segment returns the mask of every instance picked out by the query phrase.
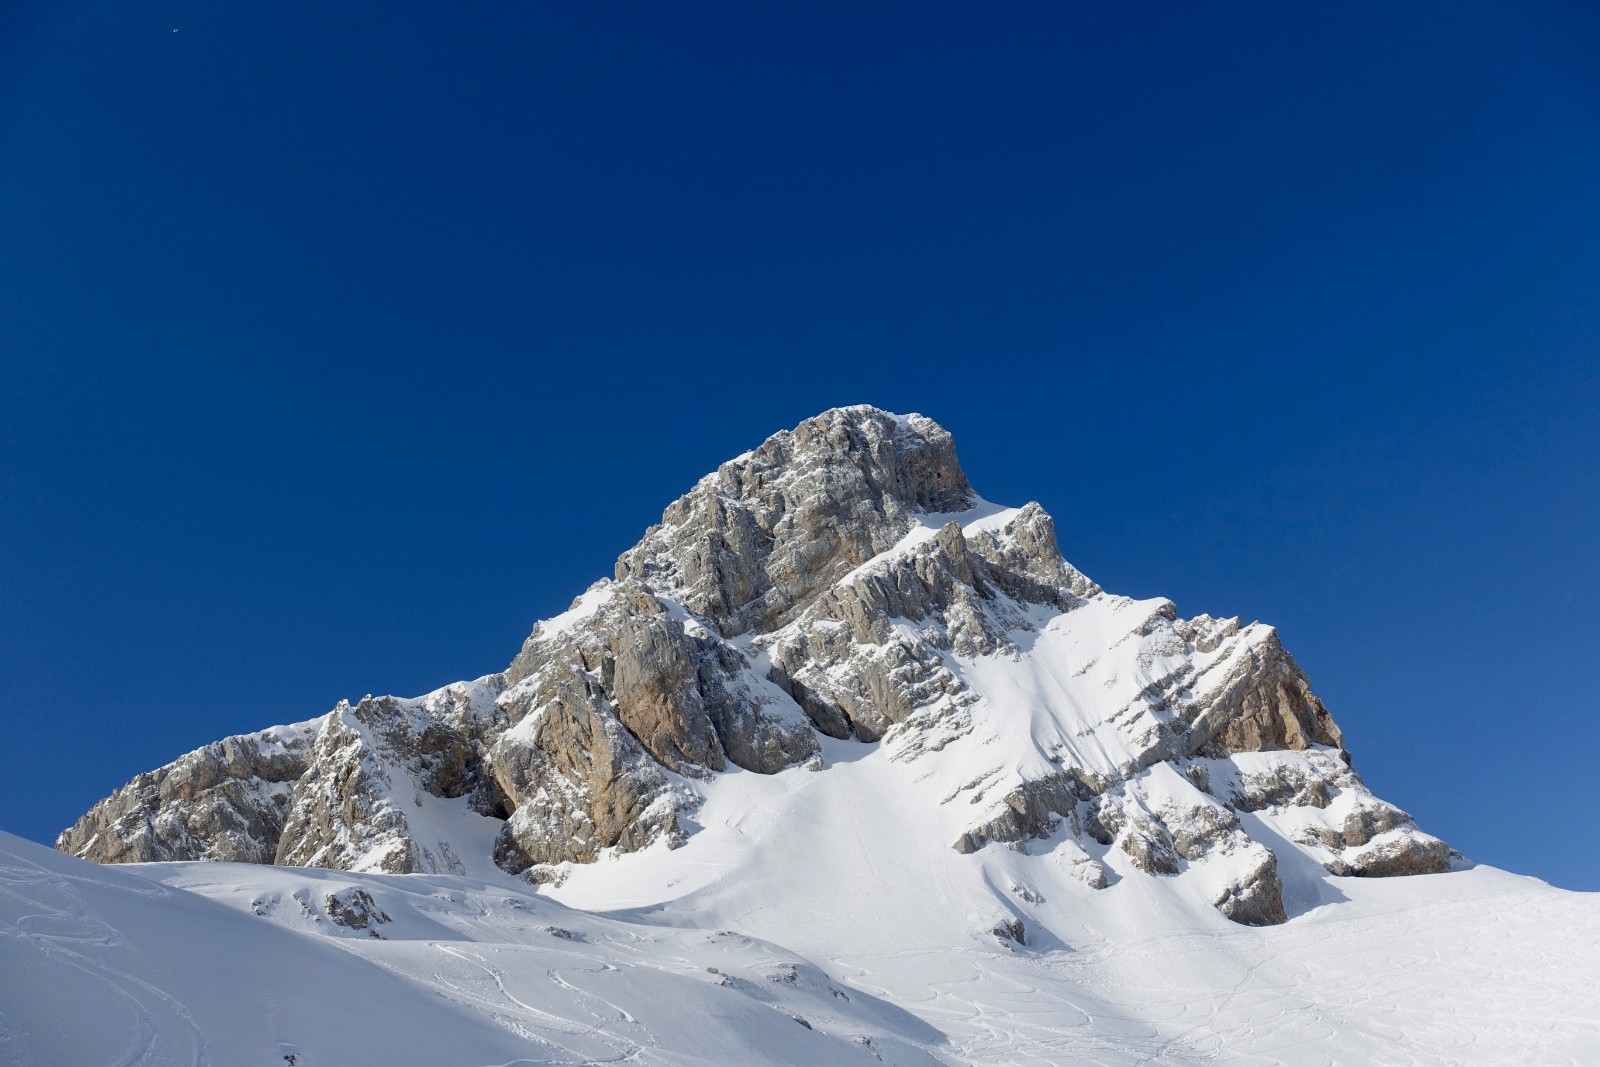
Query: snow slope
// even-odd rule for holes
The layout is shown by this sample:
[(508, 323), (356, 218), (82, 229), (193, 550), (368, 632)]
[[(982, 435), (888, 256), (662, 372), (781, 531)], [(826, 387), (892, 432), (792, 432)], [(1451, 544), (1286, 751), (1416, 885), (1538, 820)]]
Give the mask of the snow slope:
[[(280, 1064), (293, 1055), (298, 1067), (632, 1062), (678, 1064), (937, 1063), (927, 1051), (943, 1043), (936, 1029), (869, 994), (833, 983), (818, 969), (787, 951), (741, 935), (620, 921), (573, 911), (515, 888), (456, 876), (351, 874), (312, 869), (200, 863), (100, 868), (7, 835), (0, 835), (0, 1062), (21, 1067)], [(327, 899), (365, 890), (383, 917), (358, 930), (335, 923)]]
[[(1025, 852), (992, 847), (969, 857), (951, 851), (907, 784), (915, 768), (892, 760), (881, 746), (850, 760), (852, 745), (833, 743), (831, 773), (731, 774), (710, 783), (699, 829), (684, 847), (576, 866), (552, 895), (571, 905), (682, 925), (725, 926), (795, 948), (850, 985), (900, 1004), (948, 1035), (953, 1060), (984, 1063), (1594, 1063), (1600, 1055), (1600, 895), (1570, 893), (1487, 867), (1398, 879), (1335, 878), (1273, 829), (1270, 816), (1252, 815), (1251, 835), (1275, 847), (1293, 916), (1283, 926), (1250, 928), (1227, 921), (1169, 879), (1144, 877), (1118, 848), (1101, 851), (1112, 884), (1096, 891), (1075, 875), (1078, 858), (1069, 838), (1029, 842)], [(991, 934), (997, 923), (1021, 919), (1028, 943), (1018, 946)]]
[[(1600, 900), (1487, 868), (1401, 879), (1335, 879), (1307, 864), (1284, 872), (1287, 883), (1321, 900), (1279, 927), (1244, 928), (1189, 900), (1166, 880), (1132, 876), (1108, 853), (1114, 883), (1098, 893), (1082, 885), (1049, 843), (964, 857), (934, 843), (934, 831), (884, 783), (905, 770), (874, 750), (823, 775), (797, 769), (772, 776), (737, 772), (716, 780), (690, 843), (579, 866), (549, 900), (505, 875), (492, 882), (451, 875), (381, 875), (215, 862), (100, 867), (0, 834), (0, 1062), (19, 1065), (279, 1064), (464, 1065), (564, 1063), (900, 1063), (1589, 1064), (1600, 1054)], [(355, 901), (359, 889), (373, 901), (366, 929), (338, 925), (327, 900)], [(1027, 944), (1017, 945), (990, 932), (999, 919), (1022, 918)]]

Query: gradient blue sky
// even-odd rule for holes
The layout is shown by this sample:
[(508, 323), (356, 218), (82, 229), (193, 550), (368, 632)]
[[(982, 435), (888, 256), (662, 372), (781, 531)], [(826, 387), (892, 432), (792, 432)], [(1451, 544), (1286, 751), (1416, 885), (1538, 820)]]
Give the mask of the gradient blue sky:
[(1368, 782), (1471, 856), (1575, 888), (1600, 889), (1600, 777), (1595, 770), (1600, 433), (1600, 18), (1593, 4), (804, 5), (12, 3), (0, 19), (0, 827), (45, 840), (124, 779), (218, 736), (311, 716), (367, 691), (412, 694), (503, 667), (535, 619), (559, 611), (705, 470), (820, 409), (855, 401), (924, 412), (952, 429), (971, 480), (991, 500), (1046, 505), (1072, 561), (1111, 590), (1276, 623), (1341, 723)]

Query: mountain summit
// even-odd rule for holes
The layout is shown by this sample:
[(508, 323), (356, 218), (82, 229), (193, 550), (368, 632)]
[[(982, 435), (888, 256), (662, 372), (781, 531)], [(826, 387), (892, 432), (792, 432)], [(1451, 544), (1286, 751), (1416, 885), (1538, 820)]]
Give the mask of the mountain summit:
[[(951, 435), (930, 419), (859, 406), (829, 410), (723, 464), (667, 508), (658, 524), (564, 612), (537, 624), (506, 671), (411, 699), (370, 696), (309, 721), (224, 739), (133, 779), (62, 833), (57, 848), (92, 861), (227, 860), (366, 872), (507, 873), (556, 888), (594, 861), (689, 842), (712, 826), (703, 809), (769, 775), (796, 792), (875, 750), (891, 799), (855, 819), (911, 819), (970, 865), (992, 848), (1039, 860), (1074, 892), (1097, 893), (1122, 876), (1165, 880), (1178, 896), (1248, 925), (1281, 924), (1290, 912), (1279, 864), (1336, 875), (1390, 876), (1446, 871), (1461, 858), (1362, 785), (1338, 727), (1270, 626), (1202, 615), (1184, 620), (1169, 600), (1138, 601), (1107, 593), (1062, 558), (1053, 521), (1037, 503), (1001, 508), (977, 496), (960, 467)], [(995, 935), (1022, 942), (1028, 934), (1003, 916)], [(1000, 887), (1026, 902), (1040, 878)], [(771, 832), (760, 847), (791, 847)]]

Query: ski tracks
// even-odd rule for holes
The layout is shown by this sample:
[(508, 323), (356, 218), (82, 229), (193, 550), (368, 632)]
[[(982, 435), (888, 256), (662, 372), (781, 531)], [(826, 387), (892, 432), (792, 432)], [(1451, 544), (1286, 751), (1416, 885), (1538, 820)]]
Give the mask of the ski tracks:
[[(619, 1063), (639, 1061), (653, 1044), (637, 1019), (623, 1008), (564, 979), (561, 968), (546, 968), (546, 976), (562, 996), (594, 1021), (582, 1021), (536, 1006), (507, 986), (505, 970), (491, 963), (480, 946), (471, 948), (461, 943), (431, 942), (431, 946), (444, 955), (476, 969), (489, 979), (498, 997), (498, 1002), (437, 971), (434, 980), (451, 989), (457, 997), (500, 1018), (508, 1006), (518, 1025), (513, 1028), (576, 1058), (569, 1060), (548, 1060), (540, 1062)], [(600, 960), (584, 957), (597, 965), (572, 969), (593, 972), (618, 969)], [(620, 1030), (636, 1027), (642, 1040), (636, 1040)], [(606, 1055), (597, 1055), (596, 1043), (605, 1049)]]
[[(79, 1006), (95, 1026), (116, 1027), (115, 1004), (127, 1011), (127, 1037), (121, 1049), (104, 1062), (104, 1067), (210, 1067), (209, 1044), (187, 1009), (168, 992), (110, 963), (103, 957), (129, 947), (122, 933), (89, 914), (74, 884), (80, 882), (104, 891), (104, 885), (51, 872), (9, 853), (0, 853), (0, 935), (17, 942), (17, 948), (35, 955), (37, 966), (63, 968), (76, 973), (103, 991), (104, 999)], [(165, 897), (172, 891), (152, 884), (148, 892), (137, 886), (118, 885), (114, 889), (148, 897)]]

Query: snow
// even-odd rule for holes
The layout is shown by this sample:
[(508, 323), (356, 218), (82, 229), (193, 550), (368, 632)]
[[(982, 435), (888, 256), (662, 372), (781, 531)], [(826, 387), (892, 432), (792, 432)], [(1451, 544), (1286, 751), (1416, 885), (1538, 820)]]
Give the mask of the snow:
[(594, 614), (606, 601), (613, 592), (612, 583), (601, 579), (574, 600), (566, 611), (549, 619), (538, 621), (533, 634), (539, 638), (548, 638), (569, 630)]
[(314, 739), (323, 722), (325, 714), (292, 724), (273, 726), (252, 735), (237, 735), (224, 739), (223, 744), (239, 740), (241, 736), (246, 736), (254, 740), (263, 756), (267, 756), (286, 751), (292, 746)]
[[(1591, 1000), (1600, 990), (1600, 900), (1487, 868), (1404, 879), (1334, 879), (1291, 844), (1261, 832), (1278, 849), (1285, 880), (1304, 905), (1284, 927), (1248, 928), (1231, 923), (1165, 879), (1138, 873), (1118, 850), (1100, 850), (1113, 884), (1094, 891), (1074, 872), (1085, 856), (1068, 838), (1030, 843), (1026, 853), (992, 846), (970, 857), (955, 853), (909, 783), (918, 768), (890, 760), (883, 749), (825, 741), (826, 773), (728, 774), (708, 783), (698, 831), (680, 850), (659, 849), (576, 868), (548, 895), (579, 908), (680, 926), (733, 929), (804, 952), (837, 979), (900, 1004), (948, 1035), (953, 1060), (990, 1063), (1161, 1062), (1319, 1063), (1590, 1062), (1600, 1053), (1600, 1023)], [(1010, 917), (1023, 920), (1028, 944), (1009, 948), (988, 932)], [(1313, 903), (1303, 889), (1311, 883), (1324, 887), (1326, 902)], [(1172, 790), (1185, 784), (1166, 766)]]
[[(0, 1062), (21, 1065), (278, 1063), (293, 1053), (298, 1064), (473, 1065), (571, 1062), (770, 1063), (1592, 1063), (1600, 1052), (1600, 899), (1483, 867), (1445, 875), (1373, 880), (1333, 878), (1285, 843), (1284, 881), (1303, 906), (1284, 927), (1239, 927), (1106, 852), (1114, 884), (1096, 892), (1071, 873), (1082, 852), (1065, 840), (957, 855), (902, 786), (915, 769), (889, 760), (882, 748), (827, 741), (828, 773), (726, 774), (707, 784), (701, 829), (687, 843), (571, 869), (565, 884), (541, 894), (507, 876), (383, 875), (212, 862), (102, 868), (0, 834)], [(387, 920), (356, 930), (332, 922), (327, 897), (363, 888)], [(1020, 918), (1027, 944), (1009, 944), (990, 931)]]
[[(249, 865), (190, 863), (104, 869), (0, 833), (0, 1062), (21, 1067), (104, 1064), (193, 1065), (280, 1064), (293, 1054), (299, 1067), (339, 1064), (456, 1065), (621, 1062), (697, 1064), (938, 1063), (923, 1047), (942, 1044), (935, 1029), (872, 995), (840, 987), (802, 957), (742, 935), (669, 928), (575, 913), (518, 887), (451, 876), (390, 876)], [(379, 936), (335, 925), (324, 908), (327, 896), (363, 887), (389, 919), (371, 927)]]

